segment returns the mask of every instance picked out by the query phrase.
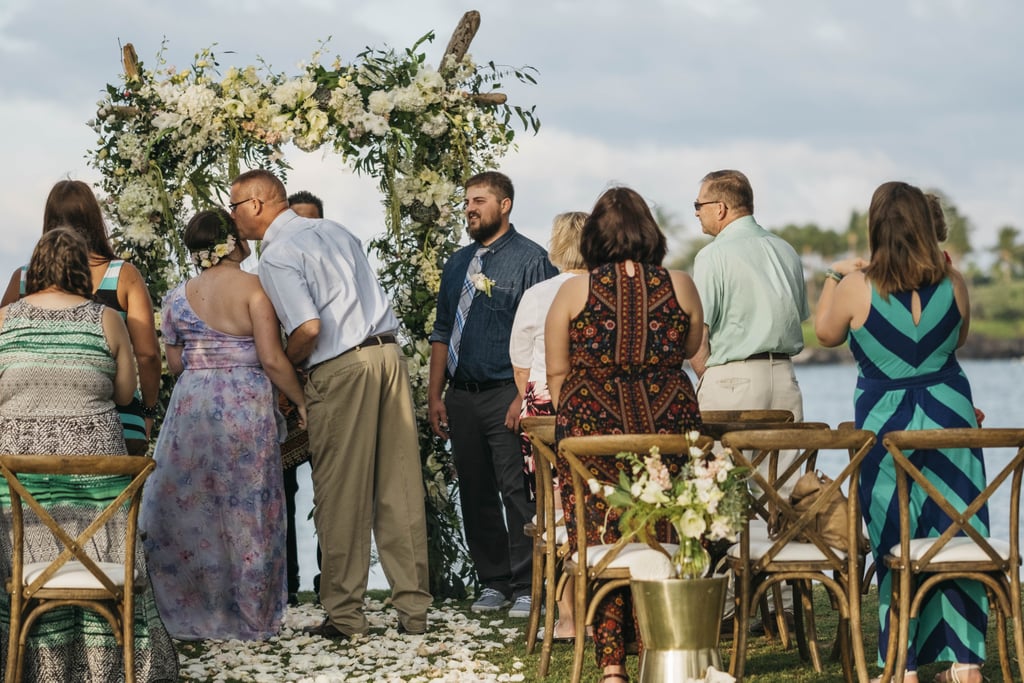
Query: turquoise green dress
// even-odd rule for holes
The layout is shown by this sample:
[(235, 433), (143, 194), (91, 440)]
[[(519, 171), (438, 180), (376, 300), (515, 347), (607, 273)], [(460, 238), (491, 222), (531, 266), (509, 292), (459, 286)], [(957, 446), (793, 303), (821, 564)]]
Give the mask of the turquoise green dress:
[[(96, 453), (127, 458), (122, 426), (112, 399), (116, 366), (101, 326), (104, 306), (91, 301), (65, 309), (43, 309), (22, 300), (9, 305), (0, 330), (0, 454), (53, 454), (71, 457)], [(99, 613), (76, 606), (63, 606), (44, 613), (35, 623), (28, 638), (23, 682), (124, 681), (122, 652), (107, 621)], [(25, 486), (45, 504), (50, 514), (67, 529), (84, 528), (97, 514), (96, 508), (113, 500), (125, 483), (121, 477), (82, 475), (42, 475), (25, 477)], [(177, 657), (172, 640), (161, 620), (152, 591), (147, 584), (135, 601), (135, 680), (144, 683), (178, 681)], [(95, 561), (123, 562), (127, 513), (118, 516), (85, 549)], [(34, 517), (26, 515), (25, 562), (49, 561), (58, 551), (51, 531)], [(10, 496), (5, 481), (0, 480), (0, 580), (9, 577), (12, 553)], [(0, 672), (6, 663), (10, 618), (10, 596), (0, 591)], [(148, 574), (140, 543), (136, 548), (136, 573), (144, 578)]]
[[(855, 396), (855, 425), (881, 435), (894, 430), (977, 427), (969, 383), (954, 354), (963, 322), (956, 304), (949, 278), (919, 290), (922, 311), (919, 323), (915, 325), (911, 310), (912, 292), (891, 293), (886, 302), (872, 286), (872, 306), (864, 326), (850, 332), (849, 342), (860, 371)], [(983, 586), (970, 580), (945, 583), (923, 604), (919, 619), (911, 623), (907, 669), (936, 661), (984, 662), (988, 604)], [(880, 438), (863, 463), (860, 482), (860, 500), (874, 556), (879, 590), (879, 666), (886, 660), (892, 578), (881, 559), (899, 540), (897, 499), (893, 463)], [(981, 449), (913, 451), (909, 458), (949, 500), (971, 501), (987, 485)], [(948, 527), (951, 520), (919, 492), (912, 492), (911, 523), (916, 529), (915, 537), (937, 537)], [(988, 533), (988, 511), (985, 507), (975, 518), (974, 526), (983, 533)]]

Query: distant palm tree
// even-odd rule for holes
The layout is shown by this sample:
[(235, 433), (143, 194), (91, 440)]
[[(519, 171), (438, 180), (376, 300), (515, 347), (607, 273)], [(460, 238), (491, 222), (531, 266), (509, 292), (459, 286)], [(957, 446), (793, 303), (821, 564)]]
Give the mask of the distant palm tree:
[(1021, 277), (1024, 272), (1024, 245), (1020, 245), (1017, 241), (1021, 231), (1011, 225), (1005, 225), (999, 228), (996, 245), (990, 249), (995, 254), (996, 258), (992, 268), (993, 279), (1007, 281)]

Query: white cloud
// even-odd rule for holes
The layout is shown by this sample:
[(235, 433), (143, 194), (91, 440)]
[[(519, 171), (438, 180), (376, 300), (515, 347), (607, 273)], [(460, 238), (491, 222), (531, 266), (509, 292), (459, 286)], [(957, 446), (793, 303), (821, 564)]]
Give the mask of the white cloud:
[[(526, 0), (518, 4), (480, 0), (481, 29), (470, 49), (478, 61), (538, 67), (539, 86), (504, 83), (512, 103), (534, 105), (543, 124), (539, 137), (520, 134), (521, 151), (503, 161), (517, 188), (515, 223), (533, 238), (545, 243), (554, 213), (588, 207), (611, 181), (627, 183), (683, 220), (692, 236), (698, 230), (690, 208), (700, 176), (713, 168), (738, 167), (752, 176), (759, 218), (766, 226), (811, 222), (843, 228), (851, 209), (865, 209), (875, 185), (895, 177), (943, 190), (978, 227), (975, 243), (991, 242), (1002, 223), (1021, 225), (1019, 197), (1024, 196), (1024, 138), (1016, 131), (1024, 114), (1024, 44), (1016, 38), (1024, 8), (1011, 0), (971, 3), (960, 0), (872, 0), (850, 5), (803, 0), (767, 5), (750, 0), (663, 0), (650, 4), (573, 0)], [(435, 64), (466, 6), (453, 0), (374, 3), (264, 0), (239, 6), (222, 0), (195, 0), (186, 12), (173, 5), (102, 0), (82, 4), (51, 0), (0, 0), (0, 54), (23, 49), (16, 67), (0, 71), (0, 119), (8, 161), (0, 172), (0, 195), (6, 214), (0, 229), (0, 276), (27, 258), (39, 226), (46, 191), (61, 176), (96, 179), (82, 156), (96, 142), (85, 125), (105, 84), (118, 80), (120, 42), (133, 41), (141, 59), (151, 66), (163, 36), (168, 39), (167, 61), (184, 67), (196, 51), (214, 43), (222, 66), (250, 64), (261, 54), (276, 70), (290, 72), (331, 34), (329, 52), (349, 61), (365, 46), (404, 48), (431, 29), (437, 40), (424, 49)], [(288, 188), (307, 188), (325, 198), (328, 212), (366, 239), (383, 229), (379, 194), (372, 180), (351, 177), (339, 159), (288, 151), (295, 168)]]
[(88, 168), (84, 153), (95, 140), (95, 135), (85, 125), (80, 112), (43, 102), (20, 99), (0, 101), (0, 126), (8, 132), (3, 143), (8, 163), (0, 164), (0, 206), (4, 207), (5, 218), (0, 224), (0, 278), (28, 259), (42, 228), (42, 214), (47, 194), (54, 183), (62, 178), (69, 177), (92, 182), (98, 179), (97, 173)]

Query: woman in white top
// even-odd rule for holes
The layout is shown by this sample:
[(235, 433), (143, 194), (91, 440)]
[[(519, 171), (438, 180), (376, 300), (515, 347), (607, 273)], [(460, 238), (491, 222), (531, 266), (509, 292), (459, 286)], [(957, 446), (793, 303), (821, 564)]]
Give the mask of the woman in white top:
[[(515, 381), (523, 400), (521, 417), (554, 415), (555, 411), (547, 385), (544, 336), (545, 319), (551, 304), (563, 283), (574, 276), (588, 272), (579, 248), (583, 224), (588, 216), (587, 212), (568, 212), (557, 215), (554, 220), (549, 248), (549, 260), (560, 271), (559, 275), (534, 285), (524, 292), (518, 307), (512, 329), (509, 348)], [(559, 622), (555, 623), (554, 639), (573, 639), (573, 630), (571, 588), (563, 591), (563, 599), (559, 604)], [(524, 459), (524, 473), (529, 491), (534, 492), (534, 458), (530, 441), (522, 435), (522, 448)]]

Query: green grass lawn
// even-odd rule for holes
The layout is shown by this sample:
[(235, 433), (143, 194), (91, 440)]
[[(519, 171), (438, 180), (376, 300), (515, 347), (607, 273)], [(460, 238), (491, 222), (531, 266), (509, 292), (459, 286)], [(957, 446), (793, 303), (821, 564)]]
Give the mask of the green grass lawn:
[[(746, 667), (744, 680), (753, 683), (823, 683), (843, 680), (842, 667), (838, 661), (832, 661), (830, 657), (837, 621), (823, 589), (818, 586), (815, 595), (818, 634), (824, 661), (824, 672), (816, 673), (810, 663), (802, 661), (795, 646), (788, 650), (783, 649), (777, 637), (773, 642), (762, 636), (749, 638)], [(539, 642), (534, 656), (526, 654), (525, 638), (491, 652), (488, 657), (507, 673), (523, 673), (525, 682), (538, 681), (560, 682), (569, 680), (572, 669), (572, 644), (555, 644), (548, 679), (537, 677), (537, 663), (540, 651)], [(862, 630), (870, 676), (876, 676), (880, 671), (875, 665), (877, 658), (877, 595), (873, 587), (862, 603)], [(994, 615), (987, 642), (989, 662), (985, 668), (986, 681), (994, 682), (1004, 681), (999, 671), (998, 650), (994, 637), (995, 630)], [(588, 646), (585, 657), (583, 681), (598, 681), (599, 677), (592, 646)], [(945, 667), (938, 665), (928, 665), (921, 668), (919, 679), (923, 682), (932, 680), (933, 676)], [(730, 637), (720, 643), (723, 667), (727, 667), (732, 653), (732, 642)], [(630, 655), (626, 661), (632, 680), (636, 680), (638, 658)], [(510, 626), (522, 623), (518, 620), (506, 620)], [(526, 664), (521, 670), (514, 667), (517, 661)]]

